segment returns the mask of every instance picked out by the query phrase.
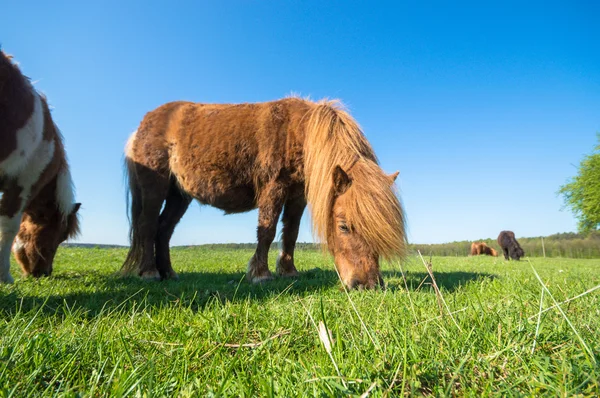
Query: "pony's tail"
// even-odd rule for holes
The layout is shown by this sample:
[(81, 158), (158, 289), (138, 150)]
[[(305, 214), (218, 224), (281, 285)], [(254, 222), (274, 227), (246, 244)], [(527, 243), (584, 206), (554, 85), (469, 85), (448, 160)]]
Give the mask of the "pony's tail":
[(125, 177), (128, 183), (127, 198), (127, 210), (130, 223), (129, 237), (130, 241), (130, 248), (126, 258), (122, 266), (121, 271), (122, 275), (134, 275), (138, 272), (143, 253), (141, 242), (139, 238), (140, 234), (139, 227), (139, 221), (142, 210), (141, 189), (137, 176), (136, 165), (132, 159), (127, 156), (125, 158)]

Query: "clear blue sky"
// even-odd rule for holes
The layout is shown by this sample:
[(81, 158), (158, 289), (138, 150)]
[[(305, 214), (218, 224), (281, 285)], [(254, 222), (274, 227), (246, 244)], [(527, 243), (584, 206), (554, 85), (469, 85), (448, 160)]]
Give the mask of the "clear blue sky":
[[(5, 51), (14, 55), (24, 71), (49, 98), (55, 120), (63, 132), (82, 210), (83, 230), (79, 242), (126, 244), (128, 224), (125, 211), (122, 155), (125, 142), (147, 111), (173, 99), (206, 102), (253, 102), (277, 99), (294, 92), (314, 98), (335, 97), (342, 99), (363, 128), (387, 172), (400, 171), (398, 183), (409, 221), (409, 240), (418, 244), (495, 237), (501, 229), (513, 229), (518, 236), (535, 236), (576, 230), (576, 221), (569, 211), (561, 211), (562, 201), (555, 192), (576, 170), (574, 166), (593, 148), (600, 125), (600, 7), (596, 1), (557, 2), (457, 2), (251, 1), (62, 1), (44, 2), (8, 1), (1, 5), (0, 42)], [(216, 209), (192, 205), (174, 235), (172, 245), (214, 242), (255, 242), (257, 212), (226, 216)], [(308, 242), (312, 236), (305, 216), (299, 240)]]

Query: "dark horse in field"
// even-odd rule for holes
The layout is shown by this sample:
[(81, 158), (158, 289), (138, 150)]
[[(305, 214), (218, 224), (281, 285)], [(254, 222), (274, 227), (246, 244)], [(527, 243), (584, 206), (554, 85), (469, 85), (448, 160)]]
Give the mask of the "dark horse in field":
[(488, 255), (496, 257), (498, 256), (498, 252), (494, 249), (488, 246), (487, 245), (486, 243), (482, 242), (473, 242), (471, 246), (471, 253), (469, 253), (473, 256), (478, 255)]
[(60, 243), (78, 233), (78, 221), (77, 214), (80, 204), (74, 202), (73, 186), (61, 135), (53, 121), (45, 98), (39, 94), (6, 53), (0, 52), (0, 282), (11, 283), (13, 279), (10, 273), (10, 254), (12, 246), (16, 259), (25, 274), (35, 276), (50, 275), (53, 268), (53, 259)]
[(524, 256), (524, 252), (515, 237), (514, 233), (511, 231), (501, 231), (498, 237), (498, 242), (502, 249), (506, 260), (509, 260), (509, 257), (517, 261)]
[(395, 174), (387, 176), (380, 168), (374, 152), (355, 120), (335, 101), (314, 102), (298, 98), (286, 98), (278, 101), (250, 104), (205, 104), (185, 102), (168, 103), (147, 114), (126, 145), (126, 164), (130, 188), (131, 247), (121, 271), (150, 279), (177, 278), (170, 261), (169, 242), (175, 227), (193, 199), (231, 213), (239, 213), (258, 208), (257, 249), (248, 264), (247, 276), (250, 281), (259, 282), (273, 278), (267, 264), (268, 250), (275, 236), (277, 220), (283, 211), (282, 250), (277, 260), (276, 272), (281, 276), (295, 276), (294, 251), (303, 210), (309, 205), (314, 233), (332, 254), (342, 281), (348, 287), (369, 288), (383, 284), (378, 262), (380, 258), (402, 258), (406, 253), (406, 244), (403, 211), (394, 187)]

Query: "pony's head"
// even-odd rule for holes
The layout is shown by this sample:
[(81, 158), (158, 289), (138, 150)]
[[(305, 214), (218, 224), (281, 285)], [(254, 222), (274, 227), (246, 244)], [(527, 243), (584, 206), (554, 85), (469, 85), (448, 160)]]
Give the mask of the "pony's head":
[(74, 203), (66, 216), (55, 203), (48, 202), (45, 206), (24, 213), (20, 228), (13, 246), (13, 252), (24, 273), (35, 277), (48, 276), (52, 273), (54, 258), (59, 245), (66, 240), (77, 235), (79, 231), (79, 222), (77, 213), (81, 204)]
[(333, 199), (331, 217), (328, 228), (327, 245), (332, 254), (342, 281), (348, 288), (371, 288), (384, 285), (379, 266), (380, 257), (392, 257), (403, 253), (404, 249), (403, 223), (402, 210), (393, 188), (397, 173), (389, 176), (383, 174), (377, 165), (372, 162), (361, 161), (348, 172), (337, 166), (333, 173)]
[(314, 232), (332, 253), (341, 280), (349, 288), (371, 288), (384, 285), (379, 265), (380, 258), (402, 258), (406, 251), (404, 214), (394, 187), (394, 182), (398, 174), (386, 175), (379, 166), (372, 149), (356, 123), (337, 103), (325, 102), (316, 106), (309, 119), (304, 152), (307, 198), (311, 209)]
[(518, 244), (514, 243), (516, 244), (511, 245), (509, 249), (509, 254), (512, 259), (519, 261), (521, 257), (525, 256), (524, 255), (524, 251)]

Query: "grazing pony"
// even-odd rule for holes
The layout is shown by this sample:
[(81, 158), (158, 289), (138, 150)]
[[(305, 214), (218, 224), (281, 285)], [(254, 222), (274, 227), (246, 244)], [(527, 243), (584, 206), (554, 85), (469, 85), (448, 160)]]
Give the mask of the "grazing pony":
[(482, 242), (473, 242), (471, 245), (471, 255), (488, 255), (496, 257), (498, 256), (498, 252), (494, 249), (488, 246), (487, 245), (486, 243)]
[(45, 98), (36, 92), (29, 81), (7, 55), (0, 51), (0, 282), (11, 283), (13, 279), (10, 273), (10, 254), (12, 245), (16, 259), (25, 274), (37, 277), (51, 274), (55, 254), (60, 243), (78, 233), (78, 219), (77, 214), (80, 204), (74, 202), (73, 185), (61, 136), (53, 121)]
[(121, 270), (126, 274), (135, 274), (148, 279), (177, 278), (170, 261), (169, 242), (175, 227), (193, 199), (221, 209), (226, 213), (239, 213), (258, 208), (257, 249), (248, 264), (247, 278), (254, 283), (273, 278), (267, 264), (268, 250), (275, 236), (277, 220), (283, 211), (282, 250), (277, 260), (276, 271), (280, 276), (297, 276), (294, 253), (301, 217), (308, 201), (314, 233), (332, 254), (341, 279), (348, 288), (370, 288), (383, 284), (378, 262), (380, 258), (400, 258), (405, 255), (406, 245), (403, 210), (394, 188), (395, 174), (387, 175), (381, 170), (373, 150), (354, 119), (335, 101), (314, 102), (298, 98), (287, 98), (271, 102), (248, 104), (205, 104), (186, 102), (168, 103), (146, 114), (137, 131), (130, 138), (125, 149), (130, 195), (131, 247)]
[(502, 249), (505, 259), (509, 261), (509, 257), (517, 261), (524, 256), (524, 252), (515, 237), (514, 233), (511, 231), (501, 231), (498, 237), (498, 242)]

